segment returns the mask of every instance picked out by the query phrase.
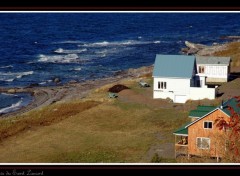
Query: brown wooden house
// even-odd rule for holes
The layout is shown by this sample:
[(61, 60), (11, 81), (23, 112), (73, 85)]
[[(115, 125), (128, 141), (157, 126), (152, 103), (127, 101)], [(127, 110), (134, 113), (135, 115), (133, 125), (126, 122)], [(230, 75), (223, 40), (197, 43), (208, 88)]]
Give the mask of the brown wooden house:
[(234, 97), (225, 102), (221, 105), (217, 107), (211, 106), (198, 106), (196, 110), (190, 111), (189, 116), (192, 120), (188, 123), (184, 125), (173, 133), (175, 136), (175, 154), (176, 158), (179, 154), (186, 154), (189, 156), (193, 155), (200, 156), (204, 156), (215, 157), (219, 160), (219, 157), (223, 157), (228, 145), (224, 137), (226, 134), (226, 132), (218, 130), (220, 129), (216, 127), (215, 120), (219, 117), (225, 118), (223, 120), (229, 121), (231, 115), (229, 109), (228, 111), (228, 106), (230, 106), (240, 115), (240, 107), (237, 106), (238, 102)]

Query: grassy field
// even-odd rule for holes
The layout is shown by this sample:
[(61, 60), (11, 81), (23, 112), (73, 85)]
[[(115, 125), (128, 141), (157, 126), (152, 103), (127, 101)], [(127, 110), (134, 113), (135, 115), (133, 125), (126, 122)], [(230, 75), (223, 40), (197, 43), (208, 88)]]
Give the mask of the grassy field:
[[(145, 157), (149, 149), (153, 145), (174, 142), (173, 131), (187, 121), (187, 112), (181, 112), (171, 109), (162, 109), (152, 108), (141, 104), (121, 102), (118, 99), (110, 100), (106, 98), (106, 90), (110, 85), (94, 91), (86, 100), (77, 102), (72, 102), (64, 104), (55, 104), (44, 108), (40, 110), (31, 112), (23, 116), (9, 119), (4, 119), (0, 121), (0, 129), (2, 138), (0, 150), (0, 162), (70, 162), (97, 163), (101, 162), (108, 163), (110, 162), (125, 163), (151, 162)], [(125, 83), (133, 89), (138, 91), (138, 89), (132, 80)], [(158, 133), (165, 136), (161, 141), (157, 137)], [(174, 161), (173, 159), (164, 158), (161, 162)], [(91, 101), (94, 98), (101, 101)]]

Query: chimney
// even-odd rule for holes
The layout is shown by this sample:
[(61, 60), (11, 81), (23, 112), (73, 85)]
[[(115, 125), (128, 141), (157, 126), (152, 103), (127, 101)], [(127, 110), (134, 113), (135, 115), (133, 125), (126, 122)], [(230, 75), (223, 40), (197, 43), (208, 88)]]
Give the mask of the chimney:
[(223, 98), (222, 101), (220, 108), (223, 109)]

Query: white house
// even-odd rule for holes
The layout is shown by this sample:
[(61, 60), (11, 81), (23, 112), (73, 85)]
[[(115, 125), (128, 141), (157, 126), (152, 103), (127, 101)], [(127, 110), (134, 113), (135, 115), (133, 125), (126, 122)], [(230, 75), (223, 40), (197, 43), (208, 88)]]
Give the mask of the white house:
[(230, 61), (231, 61), (230, 57), (220, 57), (202, 56), (196, 56), (197, 71), (197, 75), (200, 77), (206, 77), (206, 84), (216, 84), (229, 81), (228, 80), (228, 78), (230, 71)]
[[(196, 61), (195, 56), (175, 55), (161, 55), (157, 54), (156, 56), (153, 73), (154, 82), (153, 89), (153, 99), (160, 98), (164, 99), (168, 98), (172, 99), (176, 103), (185, 103), (188, 99), (194, 100), (198, 100), (206, 98), (211, 99), (215, 99), (216, 92), (214, 88), (208, 88), (205, 83), (206, 76), (197, 74)], [(201, 85), (198, 83), (201, 82)]]

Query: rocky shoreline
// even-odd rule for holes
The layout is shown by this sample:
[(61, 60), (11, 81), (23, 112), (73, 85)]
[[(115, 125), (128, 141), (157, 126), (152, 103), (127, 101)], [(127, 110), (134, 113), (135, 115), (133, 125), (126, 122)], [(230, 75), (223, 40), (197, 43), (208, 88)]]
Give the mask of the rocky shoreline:
[(85, 97), (92, 90), (100, 87), (110, 83), (113, 83), (125, 78), (137, 78), (152, 73), (153, 66), (146, 66), (136, 69), (130, 69), (123, 71), (117, 72), (113, 77), (103, 78), (95, 80), (90, 80), (83, 82), (79, 83), (75, 81), (71, 81), (63, 85), (59, 85), (46, 87), (36, 86), (21, 87), (9, 88), (0, 87), (0, 93), (9, 93), (13, 94), (18, 93), (30, 93), (33, 97), (33, 101), (27, 106), (15, 111), (0, 115), (1, 118), (9, 117), (22, 114), (29, 111), (41, 108), (41, 107), (49, 105), (58, 102), (62, 101), (64, 102), (76, 99), (81, 99)]
[(222, 51), (227, 49), (227, 44), (222, 44), (214, 43), (210, 46), (201, 44), (192, 43), (188, 41), (185, 41), (185, 46), (186, 44), (187, 48), (183, 48), (181, 49), (182, 53), (189, 55), (193, 55), (208, 56), (212, 55), (217, 52)]
[[(58, 85), (60, 81), (60, 78), (55, 78), (57, 79), (52, 81), (56, 83), (56, 86), (43, 87), (38, 85), (30, 85), (26, 87), (22, 87), (8, 88), (0, 87), (0, 93), (12, 93), (10, 94), (19, 93), (30, 93), (33, 97), (33, 101), (28, 105), (16, 111), (0, 115), (0, 117), (6, 117), (18, 115), (27, 112), (31, 110), (36, 109), (61, 101), (68, 101), (76, 99), (81, 99), (85, 97), (92, 90), (100, 87), (104, 85), (116, 82), (121, 80), (125, 78), (137, 78), (146, 75), (152, 75), (153, 65), (149, 66), (145, 66), (140, 68), (134, 69), (130, 69), (122, 71), (117, 72), (111, 77), (85, 81), (80, 83), (73, 80), (63, 85)], [(210, 46), (199, 44), (194, 43), (187, 41), (185, 41), (186, 48), (182, 48), (181, 51), (183, 54), (192, 55), (208, 56), (220, 51), (226, 50), (229, 44), (229, 43), (220, 44), (214, 43)], [(240, 39), (240, 36), (231, 36), (227, 39)]]

